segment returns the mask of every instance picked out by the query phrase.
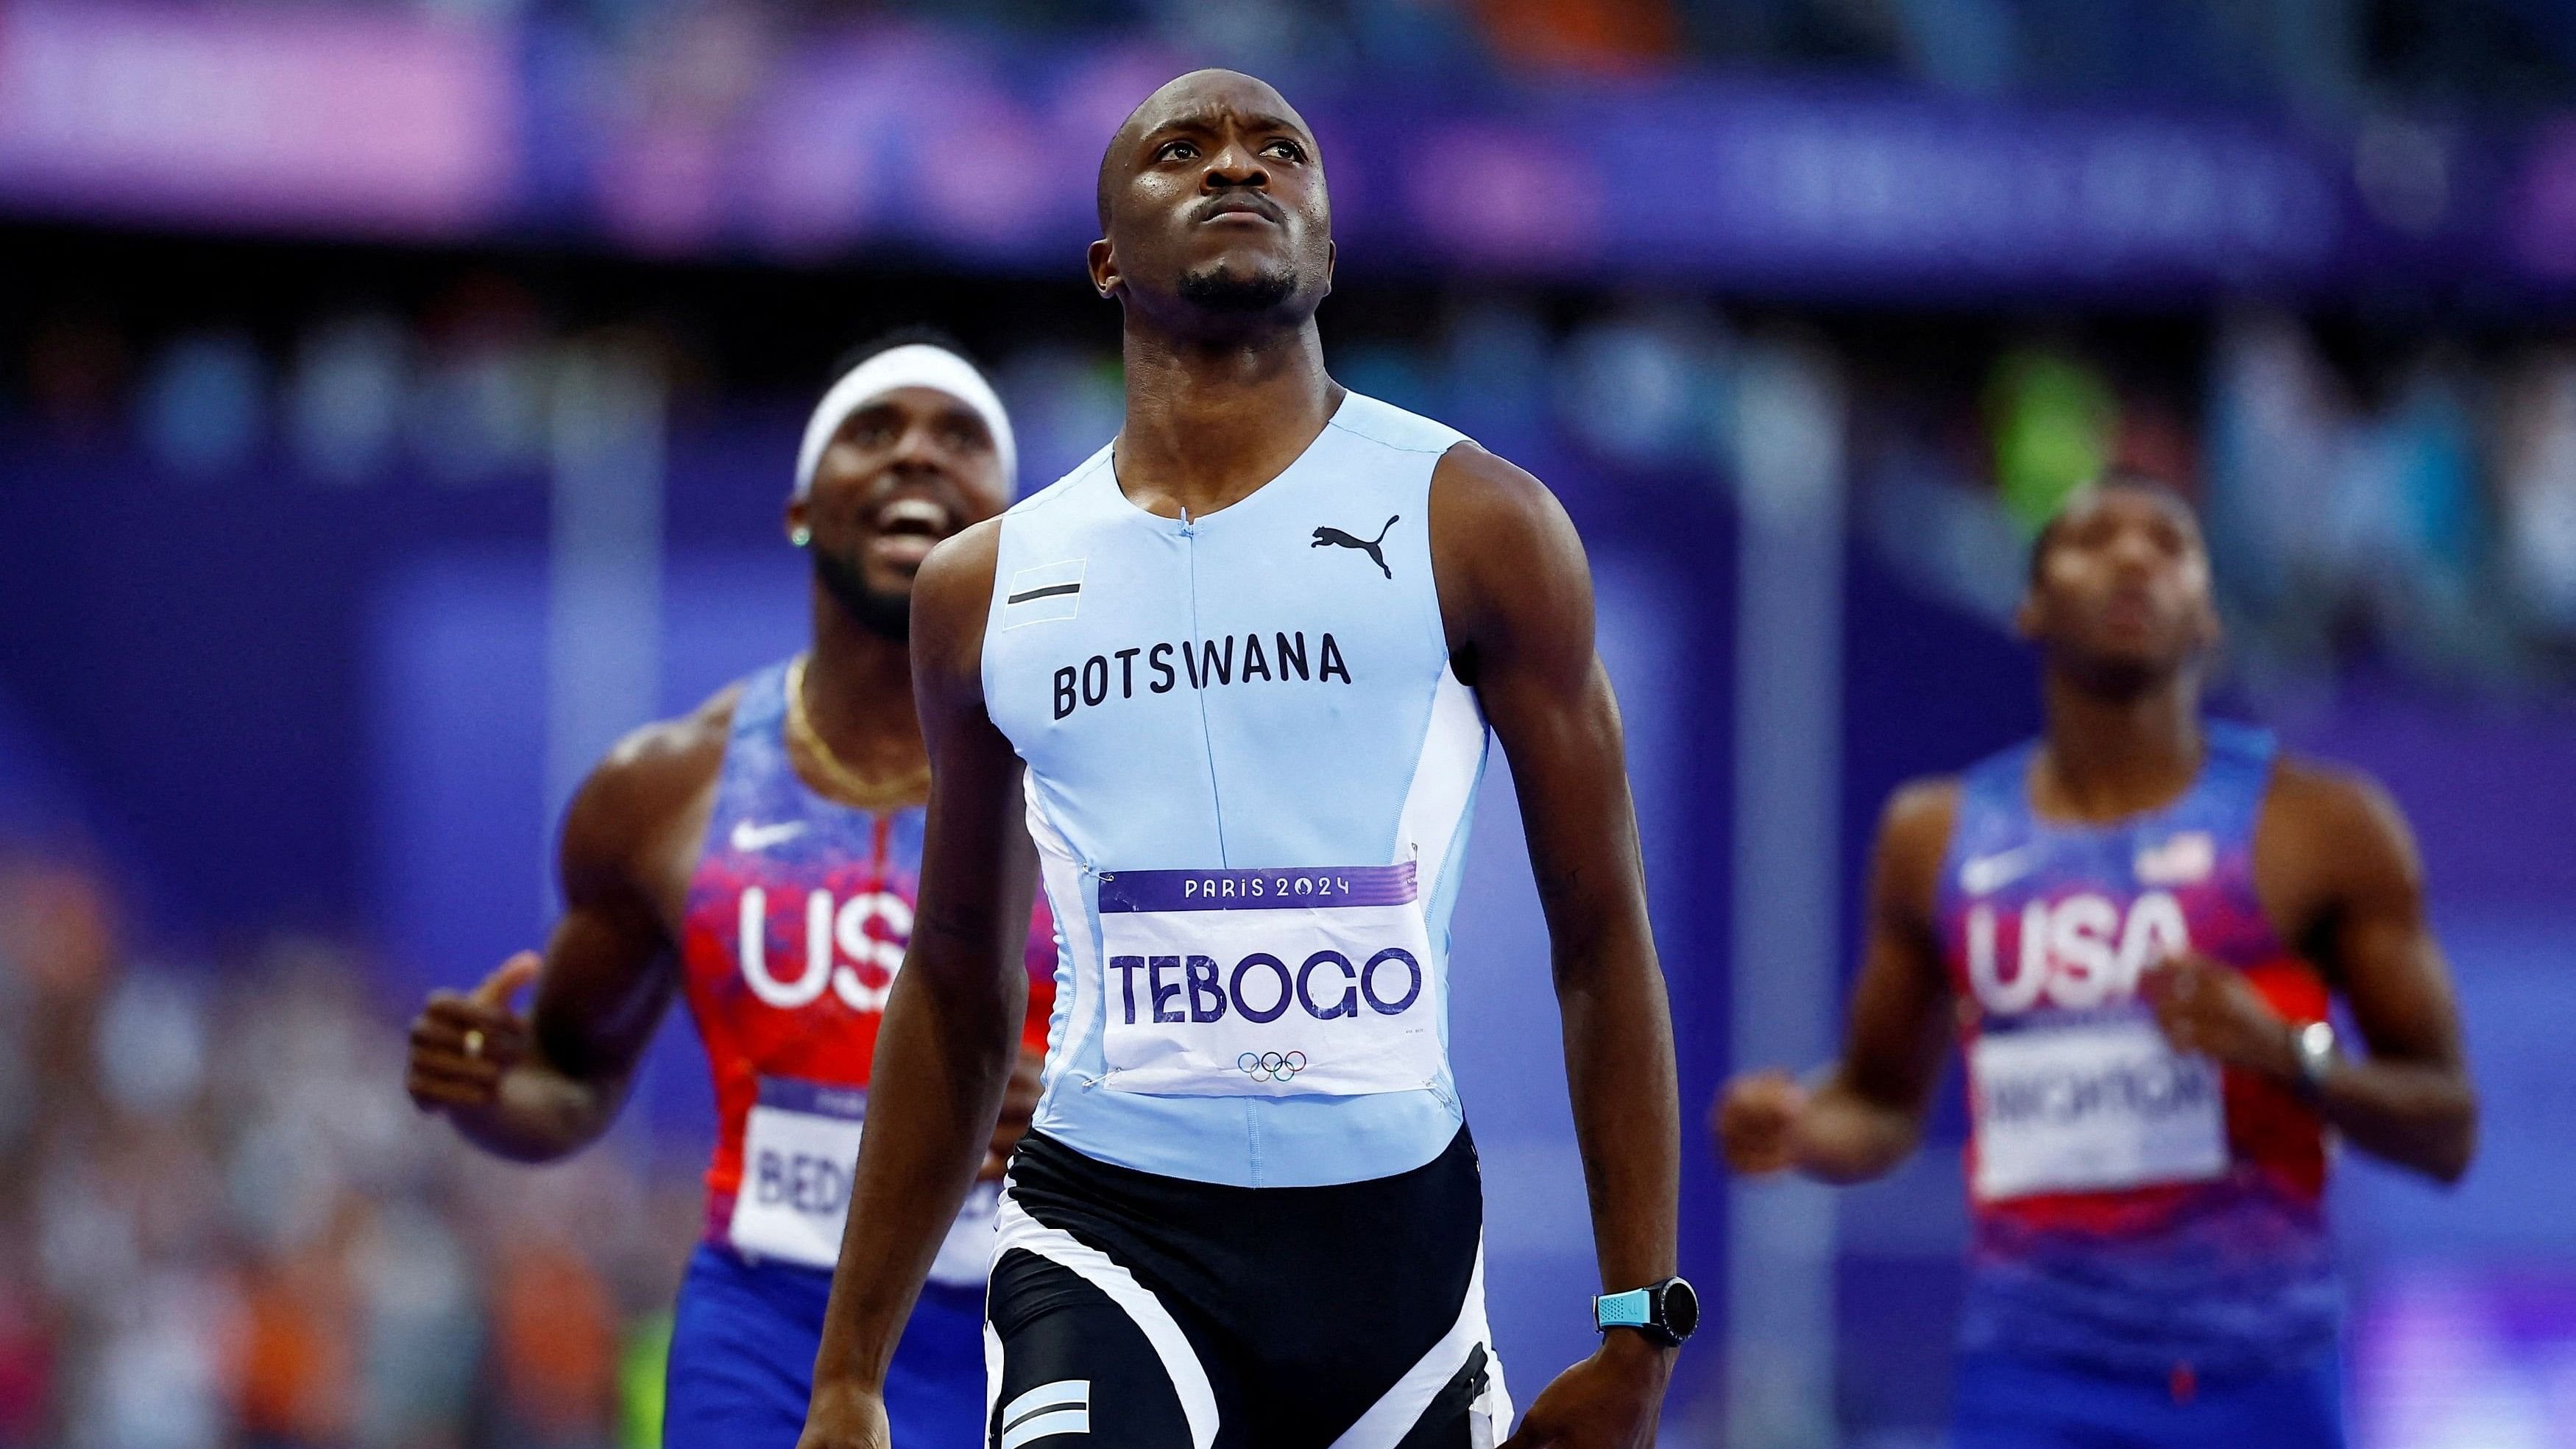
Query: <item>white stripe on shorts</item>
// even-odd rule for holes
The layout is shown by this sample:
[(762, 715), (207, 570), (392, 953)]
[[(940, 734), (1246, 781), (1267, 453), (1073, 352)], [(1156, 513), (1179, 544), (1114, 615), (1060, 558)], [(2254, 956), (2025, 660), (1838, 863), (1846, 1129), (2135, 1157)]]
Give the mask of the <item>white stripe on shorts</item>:
[[(1218, 1430), (1218, 1408), (1207, 1373), (1175, 1320), (1151, 1291), (1144, 1288), (1123, 1265), (1061, 1230), (1040, 1223), (1016, 1202), (1006, 1186), (999, 1204), (994, 1259), (1016, 1247), (1060, 1265), (1096, 1287), (1129, 1316), (1153, 1347), (1178, 1397), (1190, 1430), (1194, 1449), (1210, 1449)], [(1481, 1293), (1474, 1295), (1481, 1323)], [(998, 1368), (991, 1381), (999, 1384)]]
[(1026, 1392), (1002, 1410), (999, 1449), (1017, 1449), (1031, 1441), (1062, 1434), (1089, 1434), (1089, 1407), (1091, 1382), (1087, 1380), (1060, 1380)]
[(1484, 1346), (1488, 1387), (1473, 1408), (1487, 1417), (1474, 1441), (1481, 1449), (1506, 1437), (1512, 1413), (1499, 1358), (1493, 1350), (1485, 1309), (1483, 1249), (1480, 1240), (1467, 1291), (1454, 1326), (1400, 1379), (1334, 1442), (1331, 1449), (1391, 1449), (1417, 1424), (1437, 1394), (1462, 1370), (1475, 1346)]

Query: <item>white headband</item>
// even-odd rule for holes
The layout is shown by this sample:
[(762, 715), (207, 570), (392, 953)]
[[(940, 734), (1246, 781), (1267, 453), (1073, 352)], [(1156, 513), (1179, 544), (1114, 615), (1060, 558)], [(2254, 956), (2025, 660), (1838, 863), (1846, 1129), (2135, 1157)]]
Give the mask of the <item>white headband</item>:
[(947, 394), (980, 415), (992, 437), (1006, 493), (1017, 494), (1016, 447), (1011, 424), (999, 398), (971, 362), (940, 346), (917, 343), (898, 346), (874, 355), (841, 377), (818, 403), (803, 434), (797, 462), (793, 497), (803, 498), (809, 492), (821, 458), (835, 436), (852, 415), (896, 389), (923, 386)]

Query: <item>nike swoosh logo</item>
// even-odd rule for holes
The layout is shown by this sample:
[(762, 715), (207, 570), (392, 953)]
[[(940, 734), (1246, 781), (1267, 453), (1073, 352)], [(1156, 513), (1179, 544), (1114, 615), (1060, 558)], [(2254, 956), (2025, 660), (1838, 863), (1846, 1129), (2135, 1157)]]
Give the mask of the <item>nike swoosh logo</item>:
[(764, 826), (757, 826), (747, 820), (737, 822), (730, 835), (730, 844), (737, 851), (756, 852), (802, 834), (807, 828), (806, 822), (790, 821)]
[(1963, 863), (1959, 873), (1960, 886), (1970, 895), (1982, 895), (2004, 886), (2026, 873), (2033, 866), (2033, 847), (2024, 846), (1993, 855), (1975, 858)]

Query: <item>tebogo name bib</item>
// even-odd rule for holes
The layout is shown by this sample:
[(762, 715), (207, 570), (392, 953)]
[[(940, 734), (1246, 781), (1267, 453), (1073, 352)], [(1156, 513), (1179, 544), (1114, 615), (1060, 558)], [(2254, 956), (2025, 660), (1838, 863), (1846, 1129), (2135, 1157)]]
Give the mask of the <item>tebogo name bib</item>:
[[(837, 1263), (864, 1121), (866, 1091), (782, 1078), (763, 1078), (746, 1124), (743, 1175), (727, 1233), (733, 1246), (742, 1253), (828, 1270)], [(978, 1183), (939, 1250), (930, 1275), (932, 1282), (965, 1286), (983, 1283), (987, 1273), (997, 1205), (997, 1184)]]
[(2207, 1056), (2175, 1053), (2149, 1017), (2137, 1017), (1980, 1034), (1969, 1052), (1975, 1135), (1975, 1192), (1987, 1202), (2041, 1193), (2113, 1190), (2216, 1178), (2228, 1167), (2220, 1070)]
[(1098, 891), (1105, 968), (1107, 1085), (1118, 1090), (1177, 1095), (1357, 1095), (1421, 1089), (1435, 1082), (1440, 1068), (1439, 1005), (1413, 863), (1391, 865), (1253, 870), (1156, 870), (1103, 872)]

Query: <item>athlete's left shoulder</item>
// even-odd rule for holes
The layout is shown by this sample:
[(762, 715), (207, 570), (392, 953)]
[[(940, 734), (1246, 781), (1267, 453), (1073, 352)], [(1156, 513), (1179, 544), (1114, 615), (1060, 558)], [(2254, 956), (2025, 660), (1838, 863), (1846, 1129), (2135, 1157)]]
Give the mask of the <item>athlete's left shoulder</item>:
[(1430, 479), (1428, 543), (1444, 621), (1454, 646), (1490, 638), (1551, 639), (1564, 648), (1589, 658), (1593, 613), (1591, 571), (1580, 536), (1558, 498), (1533, 474), (1471, 442), (1461, 442), (1442, 455)]
[(1572, 522), (1554, 493), (1535, 474), (1463, 437), (1442, 454), (1430, 480), (1434, 534), (1494, 535), (1497, 544), (1516, 537), (1539, 543), (1552, 536), (1573, 540)]
[(2337, 762), (2284, 752), (2276, 757), (2263, 799), (2260, 835), (2296, 854), (2358, 862), (2375, 858), (2412, 874), (2416, 868), (2416, 853), (2411, 829), (2403, 811), (2389, 791), (2366, 771)]
[(2359, 767), (2284, 750), (2275, 757), (2266, 795), (2267, 807), (2309, 814), (2383, 816), (2402, 821), (2404, 815), (2391, 794), (2377, 778)]

